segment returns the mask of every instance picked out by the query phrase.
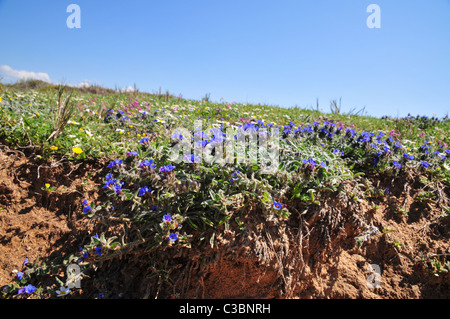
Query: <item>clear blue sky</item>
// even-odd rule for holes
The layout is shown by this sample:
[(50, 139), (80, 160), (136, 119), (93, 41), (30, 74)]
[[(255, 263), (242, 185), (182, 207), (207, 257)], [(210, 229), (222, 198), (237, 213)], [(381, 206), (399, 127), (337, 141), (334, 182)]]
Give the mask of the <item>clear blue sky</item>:
[[(220, 100), (277, 105), (287, 107), (297, 105), (301, 107), (314, 107), (318, 98), (320, 107), (328, 112), (330, 100), (342, 98), (342, 111), (365, 109), (369, 115), (379, 116), (430, 115), (445, 116), (450, 110), (450, 0), (419, 1), (415, 0), (318, 0), (314, 1), (197, 0), (140, 1), (65, 0), (0, 0), (0, 66), (7, 66), (13, 70), (46, 73), (52, 82), (63, 82), (75, 85), (85, 81), (113, 88), (124, 88), (136, 84), (141, 91), (156, 92), (159, 88), (187, 98), (200, 99), (208, 92), (213, 101)], [(66, 8), (73, 2), (81, 7), (81, 29), (69, 29), (66, 24), (67, 16)], [(365, 24), (369, 14), (366, 9), (372, 2), (381, 8), (381, 29), (371, 29)], [(12, 78), (4, 74), (4, 81)]]

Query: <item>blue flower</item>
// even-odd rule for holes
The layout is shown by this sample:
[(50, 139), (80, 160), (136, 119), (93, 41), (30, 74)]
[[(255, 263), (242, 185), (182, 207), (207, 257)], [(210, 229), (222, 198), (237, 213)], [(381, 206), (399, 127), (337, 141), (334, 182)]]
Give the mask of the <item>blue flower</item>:
[(312, 159), (305, 159), (304, 158), (303, 163), (309, 165), (311, 169), (314, 169), (317, 163), (316, 161), (311, 158)]
[(172, 221), (171, 215), (169, 214), (167, 214), (163, 216), (163, 220), (164, 222), (168, 222)]
[(184, 162), (191, 163), (198, 163), (200, 161), (199, 157), (193, 154), (192, 153), (189, 157), (189, 155), (185, 155), (184, 158)]
[(30, 284), (26, 286), (20, 289), (19, 288), (18, 294), (30, 294), (34, 293), (34, 292), (36, 289), (37, 288)]
[(17, 273), (16, 271), (16, 275), (18, 279), (18, 280), (22, 280), (24, 273), (19, 271)]
[(344, 152), (337, 149), (333, 149), (332, 152), (332, 153), (337, 154), (341, 154), (339, 155), (344, 156)]
[(87, 214), (91, 212), (91, 207), (89, 206), (85, 206), (83, 210), (84, 214)]
[(122, 190), (122, 185), (125, 183), (123, 182), (119, 183), (114, 184), (113, 188), (114, 190), (117, 194), (120, 194)]
[(282, 208), (282, 204), (276, 201), (273, 201), (273, 205), (274, 209), (279, 210)]
[(102, 247), (96, 247), (94, 251), (94, 253), (98, 255), (99, 256), (103, 255), (102, 254)]
[(149, 187), (145, 186), (143, 187), (141, 187), (138, 194), (139, 197), (143, 197), (146, 193), (150, 193), (151, 191), (151, 189)]
[(177, 239), (178, 238), (176, 233), (171, 233), (169, 237), (167, 238), (171, 240), (169, 241), (176, 241)]
[(139, 142), (139, 143), (144, 144), (148, 144), (149, 140), (149, 138), (147, 137), (142, 138)]
[(394, 161), (393, 164), (396, 168), (401, 169), (402, 167), (403, 166), (396, 161)]
[(149, 160), (144, 160), (144, 161), (140, 163), (138, 167), (141, 168), (145, 168), (149, 167), (153, 169), (157, 166), (154, 163), (153, 165), (153, 160), (151, 159)]
[(180, 140), (184, 139), (183, 138), (182, 134), (177, 131), (173, 133), (171, 137), (171, 138), (176, 140), (176, 139)]
[(128, 152), (127, 151), (127, 156), (129, 156), (134, 157), (138, 155), (137, 151), (133, 151), (135, 150)]
[(174, 169), (175, 169), (175, 166), (174, 166), (170, 164), (165, 166), (164, 166), (160, 168), (160, 171), (164, 173), (165, 172), (169, 172)]
[(106, 181), (104, 186), (102, 187), (105, 188), (110, 188), (110, 186), (116, 184), (116, 182), (119, 180), (115, 179), (111, 179)]
[(414, 158), (414, 156), (407, 153), (405, 153), (404, 152), (403, 157), (408, 160), (413, 160)]
[(108, 180), (113, 179), (113, 177), (111, 173), (109, 173), (104, 177)]
[(88, 205), (87, 199), (86, 201), (85, 199), (82, 203), (83, 207), (84, 206)]
[(115, 160), (110, 162), (110, 165), (109, 163), (108, 168), (112, 168), (120, 166), (122, 164), (123, 160), (119, 160), (117, 159)]
[(430, 164), (429, 163), (425, 161), (421, 161), (421, 165), (426, 168), (428, 168)]

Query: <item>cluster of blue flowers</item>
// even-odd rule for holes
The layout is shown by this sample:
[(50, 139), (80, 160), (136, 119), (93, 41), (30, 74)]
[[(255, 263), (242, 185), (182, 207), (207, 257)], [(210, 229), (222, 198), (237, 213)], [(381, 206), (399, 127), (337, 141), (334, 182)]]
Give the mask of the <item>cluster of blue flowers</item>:
[(105, 184), (103, 187), (105, 189), (110, 189), (114, 190), (117, 194), (120, 194), (122, 190), (122, 186), (124, 185), (124, 182), (119, 181), (118, 179), (114, 179), (111, 173), (110, 173), (106, 175), (106, 179)]
[(414, 156), (407, 153), (404, 153), (403, 155), (403, 159), (404, 158), (407, 160), (414, 160)]

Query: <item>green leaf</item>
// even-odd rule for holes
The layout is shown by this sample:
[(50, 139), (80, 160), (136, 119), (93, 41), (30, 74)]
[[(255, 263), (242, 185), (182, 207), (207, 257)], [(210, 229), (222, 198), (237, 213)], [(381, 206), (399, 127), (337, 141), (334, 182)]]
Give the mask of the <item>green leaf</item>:
[(270, 201), (270, 196), (268, 192), (266, 191), (265, 190), (262, 200), (262, 202), (266, 203)]

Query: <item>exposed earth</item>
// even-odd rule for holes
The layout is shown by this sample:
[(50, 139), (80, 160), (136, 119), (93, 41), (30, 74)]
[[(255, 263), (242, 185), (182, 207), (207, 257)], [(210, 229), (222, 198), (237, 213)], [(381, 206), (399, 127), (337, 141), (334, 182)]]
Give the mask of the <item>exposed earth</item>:
[[(108, 261), (82, 281), (81, 287), (71, 294), (71, 298), (99, 298), (99, 294), (105, 298), (297, 298), (305, 299), (332, 298), (399, 299), (450, 298), (450, 275), (445, 273), (433, 274), (436, 269), (431, 263), (434, 259), (445, 263), (449, 256), (450, 218), (442, 218), (443, 212), (437, 201), (417, 201), (418, 195), (423, 187), (415, 176), (407, 174), (393, 178), (371, 177), (372, 183), (379, 188), (389, 188), (389, 195), (375, 200), (377, 206), (333, 194), (320, 205), (291, 216), (288, 221), (261, 214), (242, 214), (242, 224), (223, 231), (212, 247), (209, 242), (198, 241), (189, 248), (172, 247), (157, 254), (130, 254)], [(88, 161), (76, 164), (63, 158), (50, 163), (41, 159), (30, 149), (13, 150), (3, 144), (0, 148), (0, 288), (16, 280), (13, 270), (21, 270), (26, 257), (31, 263), (47, 261), (59, 262), (88, 242), (93, 230), (103, 227), (82, 214), (81, 203), (83, 199), (98, 200), (103, 196), (101, 190), (102, 178), (105, 174), (105, 163)], [(58, 288), (56, 280), (52, 276), (64, 277), (63, 267), (41, 283)], [(442, 201), (446, 201), (450, 193), (448, 186), (442, 185)], [(355, 185), (349, 183), (343, 187), (350, 193)]]

